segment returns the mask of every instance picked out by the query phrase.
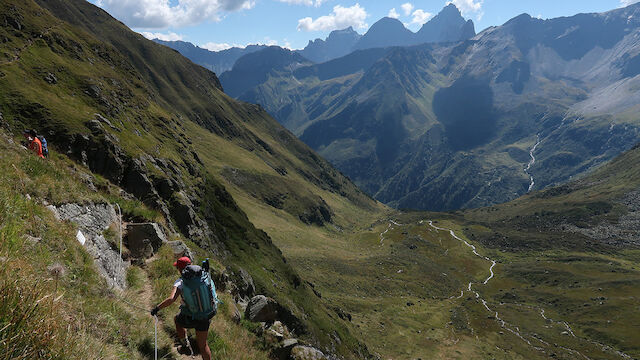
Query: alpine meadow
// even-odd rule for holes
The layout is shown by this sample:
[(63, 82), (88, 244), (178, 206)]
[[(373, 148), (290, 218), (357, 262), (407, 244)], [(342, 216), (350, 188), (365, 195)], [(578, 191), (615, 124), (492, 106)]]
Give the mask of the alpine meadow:
[[(282, 0), (230, 1), (0, 0), (0, 359), (258, 359), (263, 360), (378, 359), (640, 359), (640, 4), (630, 4), (599, 13), (568, 13), (559, 18), (512, 14), (504, 24), (480, 28), (492, 15), (489, 1), (451, 1), (432, 14), (423, 3), (388, 4), (388, 16), (371, 15), (381, 4)], [(325, 34), (300, 48), (271, 41), (237, 45), (236, 37), (263, 38), (260, 26), (233, 27), (260, 12), (274, 32), (290, 20), (286, 12), (275, 18), (265, 7), (309, 13), (290, 28), (288, 40), (314, 33)], [(189, 41), (198, 29), (221, 29), (225, 32), (204, 31), (207, 41)], [(227, 36), (222, 46), (212, 41)]]

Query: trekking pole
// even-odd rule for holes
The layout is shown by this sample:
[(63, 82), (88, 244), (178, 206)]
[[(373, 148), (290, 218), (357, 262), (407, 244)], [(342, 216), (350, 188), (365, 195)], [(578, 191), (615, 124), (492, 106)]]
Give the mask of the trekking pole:
[(157, 315), (154, 315), (155, 322), (154, 331), (154, 359), (157, 360), (158, 358), (158, 356), (157, 351), (158, 353), (157, 336), (158, 319)]
[(119, 235), (120, 245), (119, 250), (120, 260), (122, 260), (122, 242), (123, 238), (122, 233), (122, 214), (121, 209), (118, 203), (115, 204), (118, 210), (118, 215), (119, 223), (118, 221)]

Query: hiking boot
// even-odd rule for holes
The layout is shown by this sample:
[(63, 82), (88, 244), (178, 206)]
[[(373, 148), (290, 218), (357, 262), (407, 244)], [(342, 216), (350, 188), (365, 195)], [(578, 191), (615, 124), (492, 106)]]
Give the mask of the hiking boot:
[(179, 345), (178, 351), (179, 353), (185, 355), (191, 356), (195, 355), (189, 341), (186, 339), (179, 339), (180, 344)]

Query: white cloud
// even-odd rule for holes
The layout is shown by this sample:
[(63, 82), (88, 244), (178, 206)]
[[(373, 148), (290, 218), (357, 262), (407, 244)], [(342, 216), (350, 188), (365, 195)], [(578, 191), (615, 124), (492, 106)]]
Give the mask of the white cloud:
[(448, 4), (452, 4), (456, 5), (463, 15), (468, 16), (475, 14), (478, 20), (481, 20), (484, 15), (484, 12), (482, 8), (484, 0), (452, 0), (445, 3)]
[(640, 0), (620, 0), (620, 5), (621, 7), (625, 7), (639, 2)]
[(314, 20), (310, 17), (303, 18), (298, 21), (298, 31), (325, 31), (343, 29), (352, 26), (355, 28), (366, 28), (368, 25), (364, 22), (368, 16), (366, 10), (357, 3), (353, 6), (349, 7), (345, 7), (338, 5), (333, 8), (333, 11), (330, 15), (322, 16)]
[(416, 24), (421, 25), (427, 22), (427, 21), (434, 15), (421, 9), (416, 9), (412, 14), (412, 19), (411, 24)]
[(401, 16), (397, 13), (396, 8), (392, 8), (389, 12), (387, 16), (387, 17), (397, 19)]
[(153, 39), (157, 39), (165, 41), (174, 41), (183, 40), (185, 36), (177, 34), (173, 32), (164, 33), (156, 32), (158, 33), (146, 32), (141, 32), (142, 35), (148, 39), (153, 40)]
[(411, 14), (414, 8), (414, 5), (410, 3), (404, 3), (406, 4), (402, 4), (401, 7), (404, 12), (405, 15), (408, 16)]
[(323, 3), (327, 1), (328, 0), (277, 0), (277, 1), (290, 4), (312, 6), (319, 7)]
[(106, 10), (114, 16), (131, 27), (150, 29), (156, 29), (194, 25), (208, 20), (219, 21), (223, 12), (229, 12), (250, 9), (255, 6), (255, 0), (177, 0), (176, 4), (172, 5), (169, 0), (98, 0), (96, 4)]
[(236, 45), (231, 45), (227, 43), (217, 43), (209, 42), (198, 46), (205, 49), (206, 49), (210, 51), (214, 51), (215, 52), (224, 50), (229, 49), (233, 47), (240, 47)]

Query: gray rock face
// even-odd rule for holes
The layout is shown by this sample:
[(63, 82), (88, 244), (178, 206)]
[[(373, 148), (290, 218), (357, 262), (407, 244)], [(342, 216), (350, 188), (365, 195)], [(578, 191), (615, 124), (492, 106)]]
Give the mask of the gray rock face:
[(56, 208), (58, 217), (62, 220), (68, 220), (77, 224), (86, 236), (95, 236), (102, 235), (103, 231), (107, 229), (112, 224), (118, 222), (118, 218), (114, 208), (108, 204), (78, 204), (72, 203), (62, 205)]
[(118, 222), (119, 220), (113, 207), (108, 204), (66, 204), (58, 207), (50, 206), (48, 207), (58, 219), (75, 223), (86, 240), (84, 245), (87, 250), (93, 257), (99, 274), (104, 277), (109, 285), (121, 289), (126, 288), (126, 269), (130, 264), (121, 259), (118, 250), (113, 248), (103, 235), (104, 230), (108, 229), (110, 225)]
[(255, 286), (252, 278), (250, 274), (245, 270), (241, 268), (238, 272), (233, 274), (233, 282), (236, 287), (235, 291), (232, 291), (236, 297), (243, 299), (248, 299), (252, 298), (255, 294)]
[(150, 258), (162, 245), (168, 241), (164, 233), (158, 224), (154, 223), (139, 223), (137, 224), (127, 224), (127, 230), (126, 243), (134, 258)]
[(185, 256), (191, 258), (189, 259), (194, 259), (193, 253), (190, 249), (184, 242), (180, 241), (170, 241), (166, 243), (172, 248), (173, 252), (176, 257), (177, 258)]
[(294, 347), (291, 352), (290, 359), (295, 360), (319, 360), (328, 359), (321, 351), (312, 347), (304, 346), (299, 346)]
[(293, 349), (299, 344), (298, 340), (293, 338), (289, 338), (282, 341), (272, 351), (272, 356), (277, 359), (282, 360), (289, 360)]
[(246, 309), (245, 318), (253, 322), (273, 322), (277, 320), (279, 307), (276, 301), (263, 295), (257, 295), (251, 299)]
[(232, 320), (237, 324), (239, 324), (241, 320), (241, 314), (235, 302), (233, 302), (233, 301), (229, 303), (229, 307), (231, 315)]
[[(101, 174), (124, 190), (127, 196), (133, 195), (150, 207), (161, 211), (164, 216), (174, 220), (183, 234), (199, 244), (207, 244), (207, 249), (217, 254), (221, 252), (216, 235), (197, 212), (199, 196), (196, 189), (188, 188), (181, 179), (185, 168), (195, 177), (200, 170), (199, 165), (195, 163), (200, 159), (195, 156), (193, 162), (186, 160), (182, 165), (172, 160), (157, 158), (146, 155), (139, 158), (132, 158), (125, 153), (119, 144), (119, 139), (106, 130), (109, 128), (119, 132), (120, 128), (100, 114), (94, 114), (95, 118), (84, 123), (92, 133), (75, 135), (61, 134), (50, 139), (52, 143), (66, 144), (67, 148), (60, 149), (88, 167), (94, 173)], [(154, 166), (164, 177), (156, 177), (149, 174), (147, 169)], [(167, 225), (170, 231), (176, 231), (170, 221)]]

